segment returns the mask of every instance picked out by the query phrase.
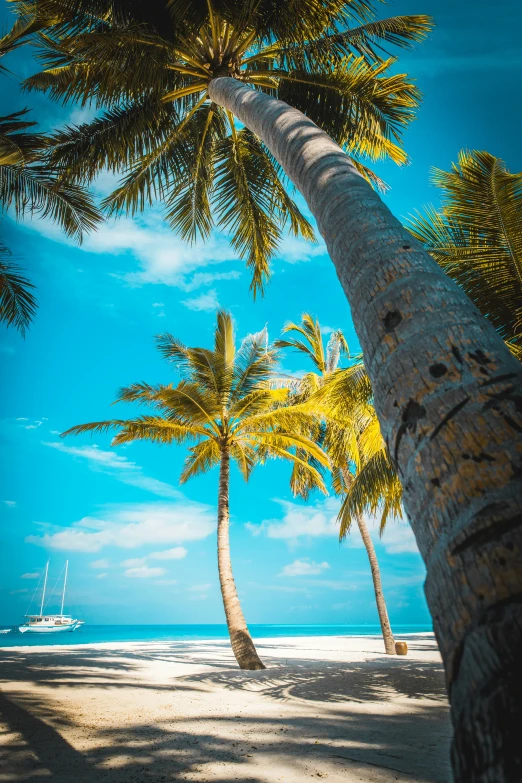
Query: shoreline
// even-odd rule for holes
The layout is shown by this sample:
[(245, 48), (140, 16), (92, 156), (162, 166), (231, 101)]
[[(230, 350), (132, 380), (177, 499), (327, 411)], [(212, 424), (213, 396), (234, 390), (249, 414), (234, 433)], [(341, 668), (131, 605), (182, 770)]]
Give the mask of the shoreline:
[[(82, 642), (63, 644), (58, 643), (38, 645), (34, 644), (2, 646), (0, 642), (0, 652), (12, 650), (22, 651), (29, 650), (37, 652), (50, 649), (57, 650), (70, 650), (79, 648), (111, 648), (125, 646), (156, 644), (190, 644), (195, 642), (203, 644), (229, 644), (229, 638), (218, 637), (198, 638), (191, 639), (184, 638), (168, 640), (161, 639), (88, 642)], [(252, 637), (257, 646), (261, 646), (267, 642), (274, 644), (278, 642), (286, 644), (293, 640), (308, 639), (325, 639), (329, 640), (340, 639), (382, 639), (382, 633), (369, 633), (367, 634), (346, 634), (309, 636), (311, 635), (296, 636)], [(420, 637), (431, 637), (435, 643), (434, 631), (396, 634), (396, 641)]]
[(327, 776), (330, 783), (392, 783), (445, 783), (450, 780), (449, 749), (451, 730), (441, 659), (432, 634), (414, 634), (408, 639), (409, 656), (385, 656), (382, 639), (372, 636), (274, 637), (257, 640), (257, 649), (268, 669), (252, 672), (241, 671), (234, 660), (227, 640), (181, 640), (177, 642), (127, 642), (0, 649), (0, 780), (17, 783), (51, 777), (54, 783), (155, 783), (161, 781), (272, 783), (295, 783)]

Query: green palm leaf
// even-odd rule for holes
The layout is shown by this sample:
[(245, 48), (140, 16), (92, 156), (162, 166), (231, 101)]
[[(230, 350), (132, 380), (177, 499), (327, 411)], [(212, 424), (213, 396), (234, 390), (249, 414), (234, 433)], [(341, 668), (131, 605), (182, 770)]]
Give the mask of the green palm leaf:
[(450, 172), (434, 170), (433, 181), (442, 191), (442, 208), (438, 211), (431, 207), (426, 208), (425, 213), (410, 219), (408, 227), (415, 237), (422, 242), (438, 263), (467, 293), (484, 315), (488, 317), (511, 346), (522, 346), (522, 173), (512, 175), (501, 160), (486, 152), (476, 151), (462, 151)]
[(36, 301), (31, 291), (34, 287), (21, 272), (20, 267), (9, 260), (11, 255), (7, 247), (0, 242), (0, 321), (8, 326), (13, 326), (24, 335), (27, 328), (34, 317), (36, 310)]

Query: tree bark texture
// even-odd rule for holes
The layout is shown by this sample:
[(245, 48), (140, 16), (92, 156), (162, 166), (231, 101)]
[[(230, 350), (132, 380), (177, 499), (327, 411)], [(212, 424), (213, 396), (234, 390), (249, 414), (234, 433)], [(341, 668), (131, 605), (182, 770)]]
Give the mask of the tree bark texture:
[(384, 643), (386, 654), (395, 655), (395, 642), (389, 620), (381, 582), (380, 571), (377, 558), (372, 540), (365, 521), (362, 515), (357, 515), (356, 521), (367, 553), (371, 571), (374, 588), (376, 602)]
[(425, 591), (445, 667), (454, 728), (452, 759), (456, 782), (504, 783), (522, 780), (522, 747), (518, 726), (522, 725), (522, 367), (474, 305), (391, 213), (368, 183), (356, 171), (347, 155), (319, 128), (298, 111), (229, 77), (214, 79), (209, 86), (210, 99), (227, 108), (262, 139), (304, 197), (315, 218), (348, 299), (372, 384), (381, 428), (404, 489), (404, 504), (427, 568)]
[(265, 668), (259, 657), (245, 621), (237, 593), (232, 570), (230, 551), (229, 520), (229, 493), (230, 459), (228, 452), (224, 447), (221, 456), (218, 503), (218, 567), (220, 584), (227, 624), (233, 652), (240, 668), (248, 670), (257, 670)]

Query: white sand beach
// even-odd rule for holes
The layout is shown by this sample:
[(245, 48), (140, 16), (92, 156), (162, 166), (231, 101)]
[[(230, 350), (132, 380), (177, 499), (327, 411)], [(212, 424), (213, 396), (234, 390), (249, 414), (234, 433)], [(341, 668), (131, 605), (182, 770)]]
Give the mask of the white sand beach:
[(0, 649), (0, 781), (52, 781), (56, 783), (145, 783), (151, 781), (196, 781), (262, 783), (295, 783), (314, 778), (326, 778), (332, 783), (411, 781), (442, 783), (451, 780), (448, 755), (451, 730), (442, 667), (433, 634), (406, 636), (410, 650), (407, 657), (385, 657), (380, 637), (309, 637), (264, 639), (256, 642), (267, 669), (259, 672), (240, 672), (225, 641), (201, 642), (124, 643)]

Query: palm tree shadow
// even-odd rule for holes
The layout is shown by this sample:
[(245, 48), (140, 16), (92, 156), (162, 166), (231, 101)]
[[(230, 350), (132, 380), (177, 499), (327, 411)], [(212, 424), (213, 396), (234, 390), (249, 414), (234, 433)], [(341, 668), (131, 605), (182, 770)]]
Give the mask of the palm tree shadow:
[(233, 690), (254, 690), (262, 692), (264, 696), (279, 700), (295, 699), (330, 703), (386, 701), (399, 696), (414, 699), (424, 698), (446, 704), (447, 698), (443, 667), (430, 662), (408, 661), (385, 657), (366, 662), (364, 666), (343, 662), (292, 664), (288, 666), (283, 658), (278, 666), (273, 665), (264, 671), (247, 673), (240, 670), (229, 670), (184, 676), (178, 680), (177, 687), (181, 688), (197, 684), (217, 685)]
[[(12, 752), (15, 753), (19, 744), (18, 735), (38, 759), (38, 766), (42, 766), (52, 774), (54, 783), (68, 783), (72, 780), (104, 780), (103, 771), (95, 769), (81, 752), (72, 747), (56, 729), (36, 715), (34, 710), (35, 704), (34, 700), (26, 697), (19, 697), (15, 700), (8, 697), (0, 692), (0, 714), (2, 721), (6, 723), (10, 732), (14, 733), (17, 738)], [(6, 780), (23, 780), (28, 778), (22, 777), (6, 777)], [(22, 762), (22, 767), (37, 766), (29, 760), (29, 764)], [(69, 723), (62, 718), (61, 723)], [(26, 774), (25, 770), (22, 775)]]
[[(263, 783), (279, 777), (278, 763), (293, 771), (292, 781), (338, 772), (336, 779), (388, 781), (397, 780), (421, 783), (445, 783), (449, 778), (447, 759), (447, 742), (437, 729), (436, 720), (445, 717), (440, 714), (441, 706), (419, 709), (412, 714), (382, 716), (376, 713), (358, 716), (356, 721), (346, 719), (346, 715), (334, 711), (318, 723), (316, 716), (292, 718), (258, 716), (247, 718), (221, 715), (216, 723), (203, 724), (200, 716), (183, 719), (183, 726), (171, 717), (161, 721), (107, 728), (92, 728), (88, 737), (88, 749), (80, 751), (74, 748), (52, 724), (71, 729), (72, 723), (43, 698), (17, 695), (13, 697), (0, 696), (0, 705), (8, 730), (18, 735), (5, 779), (18, 783), (50, 774), (53, 783), (128, 783), (132, 781), (143, 783), (172, 780), (203, 780), (212, 779), (213, 783), (230, 783), (234, 779), (246, 783)], [(411, 742), (416, 730), (431, 738), (428, 764), (412, 764)], [(397, 732), (404, 740), (397, 741)]]
[[(59, 655), (43, 652), (26, 654), (2, 651), (3, 677), (24, 687), (0, 698), (11, 750), (6, 780), (15, 783), (50, 775), (54, 783), (97, 783), (145, 783), (166, 780), (261, 783), (280, 777), (269, 772), (282, 764), (289, 773), (289, 783), (326, 772), (333, 781), (344, 779), (386, 781), (397, 780), (424, 783), (445, 783), (449, 778), (448, 752), (450, 729), (442, 666), (430, 662), (384, 657), (358, 663), (298, 659), (287, 666), (285, 659), (271, 658), (268, 670), (249, 672), (238, 670), (229, 655), (210, 669), (207, 665), (208, 646), (195, 644), (190, 649), (201, 658), (160, 681), (137, 675), (149, 662), (179, 663), (188, 659), (176, 645), (121, 651), (78, 648)], [(132, 714), (122, 723), (119, 718), (96, 724), (96, 709), (88, 723), (76, 719), (73, 706), (78, 703), (70, 688), (87, 688), (94, 704), (97, 693), (110, 692), (116, 701), (122, 688)], [(156, 710), (149, 691), (175, 696), (166, 712)], [(259, 691), (254, 703), (247, 694), (239, 700), (226, 696), (231, 691)], [(253, 704), (239, 715), (232, 713), (238, 703)], [(220, 709), (208, 709), (217, 692)], [(143, 712), (142, 704), (152, 704), (150, 716)], [(195, 670), (195, 664), (205, 664), (205, 672)]]

